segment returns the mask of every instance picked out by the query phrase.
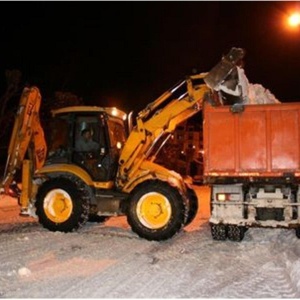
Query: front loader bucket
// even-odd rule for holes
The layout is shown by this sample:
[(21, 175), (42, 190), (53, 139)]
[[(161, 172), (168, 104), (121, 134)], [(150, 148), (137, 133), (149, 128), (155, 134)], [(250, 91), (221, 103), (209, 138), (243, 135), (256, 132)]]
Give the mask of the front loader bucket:
[(222, 58), (222, 59), (216, 66), (212, 68), (208, 74), (203, 79), (208, 86), (212, 89), (216, 89), (230, 73), (232, 70), (240, 60), (244, 57), (245, 53), (244, 49), (238, 48), (232, 48), (228, 54)]

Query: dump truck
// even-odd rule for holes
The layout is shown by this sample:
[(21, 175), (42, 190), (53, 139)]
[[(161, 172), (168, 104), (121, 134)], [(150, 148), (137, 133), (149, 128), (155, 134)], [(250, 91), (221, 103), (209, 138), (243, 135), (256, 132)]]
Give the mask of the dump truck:
[(214, 80), (209, 78), (207, 83), (215, 93), (211, 93), (210, 100), (205, 102), (203, 106), (203, 137), (204, 183), (211, 187), (211, 215), (209, 220), (213, 239), (224, 240), (241, 241), (247, 229), (253, 226), (274, 228), (278, 227), (295, 229), (296, 236), (300, 238), (300, 120), (300, 103), (280, 103), (276, 100), (271, 104), (244, 104), (241, 98), (234, 103), (221, 103), (218, 85), (214, 85)]
[[(26, 87), (22, 93), (8, 149), (8, 156), (5, 171), (0, 187), (3, 193), (14, 191), (19, 201), (22, 216), (36, 216), (40, 223), (49, 230), (67, 232), (79, 229), (91, 218), (117, 216), (125, 215), (133, 231), (142, 238), (159, 241), (171, 238), (195, 218), (198, 208), (198, 199), (191, 185), (179, 174), (154, 163), (158, 153), (173, 133), (177, 125), (186, 120), (201, 110), (204, 99), (211, 90), (203, 80), (207, 73), (201, 73), (187, 77), (149, 104), (137, 115), (134, 123), (131, 118), (125, 122), (127, 115), (122, 111), (114, 107), (76, 106), (62, 108), (52, 111), (52, 120), (46, 135), (40, 121), (39, 112), (41, 101), (41, 93), (37, 87)], [(226, 71), (213, 80), (218, 83), (234, 67), (241, 54), (240, 49), (233, 49), (226, 57)], [(88, 150), (77, 145), (84, 136), (92, 137), (93, 149)], [(22, 168), (22, 180), (21, 187), (14, 182), (16, 171)]]

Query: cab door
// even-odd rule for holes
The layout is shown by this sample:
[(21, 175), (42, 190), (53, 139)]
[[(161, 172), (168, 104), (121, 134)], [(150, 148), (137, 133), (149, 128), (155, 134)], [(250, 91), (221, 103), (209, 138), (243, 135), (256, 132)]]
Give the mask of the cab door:
[[(74, 119), (73, 142), (73, 148), (72, 162), (78, 165), (87, 171), (93, 180), (101, 182), (109, 181), (111, 179), (108, 171), (105, 164), (106, 158), (109, 152), (109, 142), (107, 132), (107, 127), (104, 115), (100, 113), (95, 114), (85, 113), (86, 114), (75, 115)], [(77, 145), (82, 141), (83, 137), (82, 134), (85, 130), (89, 130), (91, 134), (91, 137), (94, 146), (90, 149), (81, 150)]]

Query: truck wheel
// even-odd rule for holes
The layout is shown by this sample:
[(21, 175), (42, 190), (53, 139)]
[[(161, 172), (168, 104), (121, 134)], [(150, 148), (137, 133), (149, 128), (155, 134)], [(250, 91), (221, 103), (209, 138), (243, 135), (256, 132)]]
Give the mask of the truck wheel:
[(75, 181), (60, 177), (45, 182), (39, 189), (36, 200), (36, 212), (39, 218), (39, 221), (43, 226), (51, 231), (55, 231), (70, 232), (77, 229), (86, 223), (88, 219), (89, 207), (87, 201), (84, 196), (84, 191)]
[(300, 239), (300, 227), (298, 227), (295, 229), (296, 237)]
[(231, 241), (235, 241), (239, 242), (243, 240), (245, 231), (245, 228), (242, 226), (232, 225), (228, 225), (227, 231), (227, 235), (228, 237)]
[(187, 189), (189, 201), (189, 206), (187, 214), (187, 218), (184, 225), (185, 226), (189, 225), (195, 218), (197, 214), (198, 210), (198, 199), (196, 194), (194, 190), (190, 188)]
[(225, 225), (223, 224), (211, 224), (211, 234), (213, 239), (216, 240), (226, 240), (227, 236), (227, 229)]
[(178, 232), (183, 226), (185, 214), (185, 206), (182, 198), (177, 190), (164, 182), (155, 180), (150, 180), (138, 185), (132, 192), (127, 212), (127, 220), (133, 231), (139, 235), (139, 236), (148, 240), (154, 240), (158, 241), (170, 238)]

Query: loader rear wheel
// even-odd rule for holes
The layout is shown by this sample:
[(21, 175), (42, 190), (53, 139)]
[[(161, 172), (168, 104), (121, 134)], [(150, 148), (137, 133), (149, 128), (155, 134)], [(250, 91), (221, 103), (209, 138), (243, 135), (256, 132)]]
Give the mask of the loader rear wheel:
[(51, 231), (55, 231), (70, 232), (79, 228), (88, 221), (88, 205), (85, 199), (83, 189), (80, 188), (78, 182), (65, 178), (60, 177), (47, 181), (40, 187), (37, 195), (36, 208), (36, 212), (39, 218), (39, 221), (43, 226)]
[(198, 199), (196, 194), (194, 190), (190, 188), (188, 188), (187, 191), (188, 193), (189, 203), (188, 207), (189, 206), (187, 214), (187, 218), (184, 225), (185, 226), (189, 225), (195, 218), (198, 211)]
[(137, 186), (132, 192), (127, 212), (127, 220), (133, 231), (139, 235), (139, 236), (148, 240), (154, 240), (158, 241), (170, 238), (180, 231), (184, 223), (184, 218), (185, 206), (182, 198), (177, 189), (164, 182), (156, 180), (149, 180)]
[(226, 240), (227, 236), (227, 230), (226, 225), (222, 224), (211, 224), (211, 234), (213, 239), (216, 240), (222, 240), (222, 241)]

